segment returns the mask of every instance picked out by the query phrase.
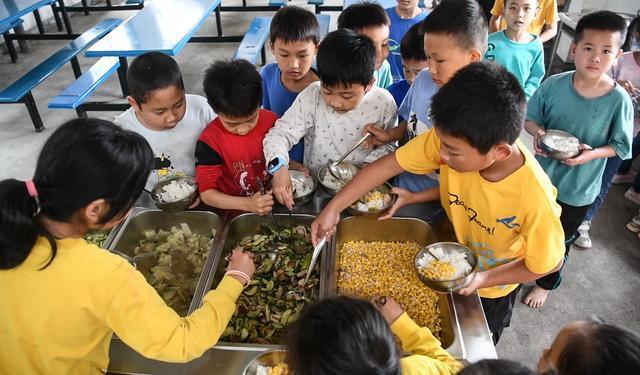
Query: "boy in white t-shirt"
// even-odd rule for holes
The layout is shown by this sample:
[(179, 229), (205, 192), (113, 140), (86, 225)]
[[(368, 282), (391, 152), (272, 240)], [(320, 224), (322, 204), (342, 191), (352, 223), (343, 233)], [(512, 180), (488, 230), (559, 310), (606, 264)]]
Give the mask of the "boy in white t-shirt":
[(161, 180), (176, 175), (195, 176), (195, 161), (194, 150), (198, 138), (206, 126), (216, 117), (205, 97), (185, 94), (184, 85), (179, 67), (175, 60), (169, 56), (158, 52), (151, 52), (138, 56), (128, 68), (127, 81), (130, 93), (127, 99), (132, 107), (116, 117), (114, 122), (121, 127), (141, 134), (150, 143), (155, 159), (155, 165), (145, 187), (150, 189)]

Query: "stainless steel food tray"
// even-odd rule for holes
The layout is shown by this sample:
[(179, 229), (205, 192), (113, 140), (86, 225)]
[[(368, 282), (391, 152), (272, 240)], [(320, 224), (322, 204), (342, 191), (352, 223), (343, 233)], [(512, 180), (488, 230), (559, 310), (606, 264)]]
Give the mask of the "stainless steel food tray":
[(200, 275), (197, 287), (189, 307), (188, 314), (196, 308), (195, 300), (213, 261), (213, 251), (220, 235), (223, 221), (217, 213), (205, 211), (185, 211), (177, 213), (169, 213), (155, 209), (136, 207), (126, 220), (112, 231), (105, 242), (104, 247), (109, 250), (115, 250), (133, 257), (135, 248), (144, 237), (144, 232), (150, 230), (157, 230), (161, 229), (169, 231), (174, 226), (178, 226), (182, 223), (187, 224), (192, 232), (209, 237), (214, 229), (216, 233), (212, 246), (207, 256)]
[[(352, 241), (363, 241), (367, 242), (382, 241), (416, 242), (422, 245), (438, 242), (436, 236), (430, 225), (421, 220), (412, 218), (394, 218), (383, 221), (374, 220), (364, 217), (349, 217), (340, 222), (325, 261), (322, 266), (321, 279), (321, 288), (326, 292), (324, 296), (336, 294), (337, 287), (338, 266), (337, 262), (339, 249), (346, 243)], [(456, 308), (451, 294), (440, 294), (438, 303), (442, 325), (440, 336), (442, 345), (451, 355), (459, 359), (465, 359), (466, 355)]]
[[(204, 280), (203, 284), (207, 289), (197, 295), (197, 306), (200, 305), (205, 294), (211, 289), (217, 285), (224, 275), (226, 264), (223, 259), (233, 250), (238, 242), (247, 235), (258, 233), (262, 224), (274, 225), (273, 219), (270, 215), (240, 214), (233, 217), (230, 217), (220, 237), (221, 240), (214, 252), (215, 253), (212, 266), (208, 278)], [(219, 341), (214, 348), (230, 350), (251, 350), (260, 351), (283, 348), (283, 345), (267, 344), (257, 344), (225, 342)], [(310, 225), (314, 219), (314, 215), (300, 214), (275, 214), (278, 225), (282, 227), (286, 227), (298, 225)], [(324, 247), (320, 261), (320, 268), (324, 260), (329, 246)], [(320, 281), (319, 297), (322, 298), (325, 294), (322, 285)]]

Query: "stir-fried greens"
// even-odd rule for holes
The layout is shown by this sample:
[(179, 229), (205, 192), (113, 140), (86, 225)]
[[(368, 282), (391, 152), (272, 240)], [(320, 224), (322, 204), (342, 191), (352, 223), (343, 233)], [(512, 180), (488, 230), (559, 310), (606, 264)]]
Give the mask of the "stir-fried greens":
[(284, 228), (278, 231), (263, 225), (261, 233), (245, 237), (239, 243), (244, 249), (255, 253), (256, 271), (250, 285), (243, 292), (238, 299), (236, 312), (222, 335), (222, 339), (231, 342), (244, 342), (266, 344), (282, 344), (285, 339), (285, 327), (296, 319), (305, 305), (318, 299), (319, 272), (316, 265), (307, 284), (303, 284), (312, 257), (313, 247), (311, 243), (309, 226), (302, 225), (291, 228)]
[(84, 237), (86, 241), (99, 247), (102, 247), (103, 244), (106, 240), (109, 234), (109, 231), (90, 231), (92, 232), (87, 232)]
[(209, 238), (196, 233), (192, 233), (189, 227), (184, 223), (179, 227), (172, 227), (170, 232), (163, 230), (143, 232), (145, 237), (134, 250), (135, 257), (151, 252), (155, 255), (137, 263), (137, 267), (168, 305), (178, 313), (183, 316), (187, 313), (208, 253), (211, 247), (215, 232)]

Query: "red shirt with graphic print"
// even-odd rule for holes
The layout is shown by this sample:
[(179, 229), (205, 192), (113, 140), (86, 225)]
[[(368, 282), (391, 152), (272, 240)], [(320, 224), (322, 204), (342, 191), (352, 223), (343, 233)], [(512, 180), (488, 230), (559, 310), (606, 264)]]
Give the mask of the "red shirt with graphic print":
[(238, 135), (227, 131), (217, 117), (207, 126), (197, 141), (195, 153), (196, 159), (196, 177), (201, 193), (207, 190), (214, 189), (227, 194), (237, 196), (249, 196), (260, 190), (260, 184), (255, 180), (257, 176), (264, 184), (266, 177), (266, 168), (263, 150), (263, 140), (266, 134), (273, 125), (277, 119), (277, 115), (271, 111), (260, 109), (256, 126), (247, 135)]

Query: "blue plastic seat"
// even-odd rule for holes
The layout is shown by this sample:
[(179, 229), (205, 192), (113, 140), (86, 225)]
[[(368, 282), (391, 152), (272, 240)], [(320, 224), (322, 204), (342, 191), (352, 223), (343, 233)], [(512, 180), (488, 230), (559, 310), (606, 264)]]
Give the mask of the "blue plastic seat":
[(244, 59), (254, 64), (257, 62), (258, 55), (261, 51), (263, 65), (265, 62), (265, 56), (264, 45), (268, 36), (271, 22), (271, 17), (263, 16), (259, 16), (254, 18), (242, 40), (240, 45), (234, 54), (233, 59)]

